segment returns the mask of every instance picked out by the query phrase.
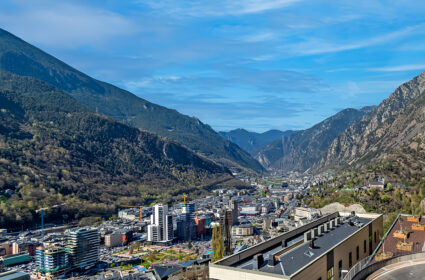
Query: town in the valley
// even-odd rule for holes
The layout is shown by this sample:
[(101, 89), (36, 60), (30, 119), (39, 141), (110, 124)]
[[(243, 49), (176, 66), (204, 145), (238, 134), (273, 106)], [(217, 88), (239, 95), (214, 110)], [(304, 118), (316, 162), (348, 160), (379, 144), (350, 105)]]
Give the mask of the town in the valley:
[[(160, 204), (131, 206), (126, 204), (117, 209), (117, 215), (107, 220), (82, 227), (75, 224), (43, 225), (43, 211), (49, 208), (40, 210), (40, 227), (18, 231), (2, 229), (0, 233), (0, 268), (5, 276), (38, 279), (69, 278), (94, 279), (214, 279), (233, 271), (231, 267), (243, 269), (253, 273), (262, 271), (280, 276), (295, 276), (311, 269), (302, 265), (305, 260), (296, 266), (283, 262), (284, 258), (313, 257), (317, 246), (322, 240), (324, 244), (319, 251), (331, 249), (369, 225), (375, 233), (370, 232), (372, 243), (365, 239), (348, 257), (344, 270), (341, 262), (338, 269), (339, 279), (359, 260), (372, 255), (383, 257), (378, 251), (383, 235), (382, 214), (369, 214), (359, 205), (345, 207), (337, 202), (319, 209), (310, 208), (301, 201), (311, 189), (334, 179), (334, 174), (328, 173), (312, 176), (301, 176), (296, 173), (259, 178), (253, 178), (236, 174), (248, 187), (237, 189), (215, 189), (210, 195), (194, 199), (187, 193), (182, 201), (173, 205)], [(356, 186), (356, 188), (385, 188), (386, 183), (380, 179), (365, 186)], [(214, 248), (213, 243), (218, 241), (221, 248)], [(214, 250), (221, 250), (219, 258)], [(395, 224), (403, 223), (401, 217)], [(389, 244), (386, 254), (391, 253)], [(418, 245), (411, 249), (418, 250)], [(302, 251), (296, 252), (297, 246)], [(421, 239), (421, 247), (425, 239)]]

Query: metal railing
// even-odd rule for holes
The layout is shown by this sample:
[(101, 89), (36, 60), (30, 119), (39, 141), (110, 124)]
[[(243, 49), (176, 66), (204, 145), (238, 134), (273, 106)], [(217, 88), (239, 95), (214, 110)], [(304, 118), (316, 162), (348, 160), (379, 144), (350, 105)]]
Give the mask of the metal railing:
[(369, 265), (370, 261), (373, 257), (373, 255), (371, 255), (361, 260), (354, 265), (343, 278), (343, 280), (351, 280), (361, 271), (365, 269)]
[(387, 234), (391, 232), (392, 228), (394, 227), (396, 223), (399, 219), (401, 215), (400, 213), (399, 213), (387, 231), (383, 239), (379, 243), (371, 255), (363, 259), (355, 264), (344, 277), (343, 280), (352, 280), (355, 276), (357, 274), (361, 271), (368, 267), (370, 263), (382, 245), (386, 238)]
[(366, 279), (368, 276), (382, 268), (389, 265), (399, 263), (405, 261), (409, 261), (419, 259), (425, 259), (425, 252), (416, 253), (412, 253), (408, 254), (395, 256), (391, 258), (387, 259), (377, 262), (373, 263), (369, 263), (366, 267), (356, 273), (351, 279), (355, 280), (359, 280)]

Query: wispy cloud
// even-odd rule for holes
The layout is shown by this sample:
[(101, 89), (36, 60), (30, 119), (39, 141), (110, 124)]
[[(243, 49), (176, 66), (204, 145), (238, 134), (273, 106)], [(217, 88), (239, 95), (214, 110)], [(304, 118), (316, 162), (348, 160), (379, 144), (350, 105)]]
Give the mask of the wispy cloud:
[[(342, 98), (347, 99), (351, 99), (355, 97), (367, 95), (381, 95), (382, 97), (386, 97), (390, 95), (396, 88), (396, 87), (405, 82), (404, 80), (389, 80), (391, 81), (383, 80), (370, 80), (366, 81), (347, 81), (343, 83), (338, 85), (334, 85), (330, 90), (336, 93), (341, 95)], [(372, 105), (371, 103), (366, 105)]]
[(395, 31), (384, 34), (379, 35), (365, 39), (360, 39), (355, 41), (344, 43), (331, 42), (316, 38), (310, 39), (305, 42), (287, 46), (282, 46), (281, 49), (283, 50), (288, 49), (293, 55), (312, 55), (339, 52), (369, 47), (400, 39), (408, 36), (414, 33), (418, 33), (420, 34), (425, 33), (425, 22), (420, 24), (411, 26)]
[(148, 89), (154, 89), (159, 90), (165, 87), (168, 91), (172, 90), (176, 92), (187, 92), (189, 88), (192, 93), (201, 90), (230, 90), (235, 87), (249, 88), (255, 92), (275, 92), (279, 93), (288, 92), (312, 92), (327, 87), (322, 82), (314, 76), (294, 71), (275, 69), (262, 70), (248, 67), (221, 67), (216, 69), (217, 73), (213, 76), (185, 75), (187, 76), (171, 75), (145, 77), (135, 80), (131, 80), (124, 83), (127, 88), (131, 90)]
[(390, 66), (382, 67), (369, 68), (368, 71), (379, 72), (392, 72), (407, 71), (418, 70), (425, 71), (425, 64), (411, 64), (407, 65)]
[(261, 13), (266, 11), (284, 8), (301, 1), (302, 0), (245, 0), (241, 1), (225, 0), (214, 0), (192, 1), (185, 1), (184, 4), (171, 0), (161, 0), (163, 1), (154, 0), (152, 1), (144, 1), (141, 3), (150, 5), (153, 8), (163, 12), (180, 16), (204, 17), (205, 16), (220, 16), (241, 15)]
[(267, 41), (273, 39), (277, 37), (275, 33), (271, 32), (262, 32), (264, 33), (260, 33), (242, 36), (242, 41), (250, 43), (253, 43)]

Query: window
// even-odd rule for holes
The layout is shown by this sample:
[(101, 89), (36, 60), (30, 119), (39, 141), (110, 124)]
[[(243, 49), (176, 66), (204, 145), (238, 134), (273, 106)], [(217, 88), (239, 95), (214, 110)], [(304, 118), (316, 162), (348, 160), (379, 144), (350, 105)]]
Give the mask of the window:
[(309, 250), (304, 253), (304, 254), (308, 256), (309, 257), (311, 257), (315, 254), (311, 251)]
[(367, 247), (367, 243), (365, 239), (364, 241), (364, 253), (366, 253)]
[(333, 280), (334, 278), (334, 269), (332, 266), (327, 272), (327, 279), (329, 280)]
[(342, 276), (342, 260), (339, 260), (338, 265), (339, 275), (340, 279)]
[(349, 252), (349, 268), (353, 267), (352, 266), (352, 252)]
[(359, 246), (357, 246), (356, 249), (356, 259), (358, 262), (359, 258)]
[(374, 235), (374, 243), (378, 242), (377, 241), (377, 234), (375, 230)]
[(318, 280), (322, 280), (321, 276), (320, 278), (319, 276)]

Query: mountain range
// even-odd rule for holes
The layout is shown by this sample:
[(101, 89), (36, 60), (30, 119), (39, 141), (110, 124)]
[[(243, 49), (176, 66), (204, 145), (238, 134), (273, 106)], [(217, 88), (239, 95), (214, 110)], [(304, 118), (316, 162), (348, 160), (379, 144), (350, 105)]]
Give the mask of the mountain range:
[[(0, 28), (0, 225), (16, 226), (33, 223), (36, 208), (65, 202), (64, 210), (46, 211), (47, 220), (60, 216), (65, 220), (73, 220), (88, 216), (113, 214), (119, 204), (147, 204), (158, 200), (171, 201), (185, 193), (198, 194), (217, 186), (241, 184), (231, 174), (231, 170), (244, 170), (250, 172), (278, 171), (319, 172), (330, 169), (359, 169), (373, 165), (382, 172), (388, 171), (402, 178), (422, 179), (425, 160), (425, 72), (399, 87), (379, 105), (355, 109), (345, 109), (308, 129), (296, 131), (271, 130), (263, 133), (256, 133), (241, 129), (218, 133), (197, 119), (149, 102), (129, 92), (86, 75)], [(13, 195), (3, 196), (5, 189), (11, 190)]]
[[(79, 218), (97, 213), (101, 216), (110, 215), (115, 212), (115, 207), (120, 204), (149, 203), (157, 198), (163, 200), (171, 199), (185, 192), (193, 195), (210, 187), (233, 179), (228, 169), (188, 149), (175, 141), (127, 125), (95, 112), (83, 105), (67, 94), (44, 82), (28, 77), (24, 77), (0, 71), (0, 190), (11, 189), (15, 194), (8, 198), (0, 195), (0, 225), (16, 226), (20, 224), (29, 224), (33, 222), (36, 209), (48, 205), (66, 203), (64, 211), (69, 219)], [(48, 219), (58, 213), (46, 213)]]
[(152, 103), (116, 86), (94, 79), (22, 40), (7, 31), (0, 29), (0, 69), (21, 76), (29, 76), (45, 82), (69, 94), (82, 104), (93, 110), (129, 125), (172, 139), (188, 147), (192, 150), (228, 167), (234, 167), (248, 169), (259, 172), (263, 171), (263, 167), (245, 151), (233, 143), (224, 139), (208, 125), (203, 123), (195, 117), (190, 117), (179, 113), (175, 110), (169, 109)]
[(224, 138), (235, 143), (240, 147), (251, 154), (251, 155), (255, 155), (257, 151), (266, 145), (275, 140), (283, 136), (289, 136), (295, 132), (291, 130), (282, 131), (278, 130), (271, 130), (261, 133), (251, 132), (241, 128), (226, 132), (222, 131), (218, 133)]
[(367, 113), (374, 109), (374, 107), (365, 107), (361, 109), (345, 109), (308, 129), (297, 131), (287, 136), (283, 136), (262, 148), (255, 156), (266, 168), (273, 170), (277, 170), (286, 172), (291, 171), (306, 172), (315, 164), (320, 161), (334, 139), (347, 128), (358, 120)]
[(308, 172), (317, 173), (330, 169), (341, 170), (368, 170), (373, 173), (390, 174), (392, 178), (396, 178), (400, 180), (419, 180), (424, 176), (425, 150), (425, 71), (409, 81), (401, 85), (387, 98), (377, 106), (365, 107), (359, 110), (353, 109), (346, 109), (308, 129), (295, 132), (288, 136), (284, 136), (260, 149), (256, 157), (267, 169), (271, 170)]

